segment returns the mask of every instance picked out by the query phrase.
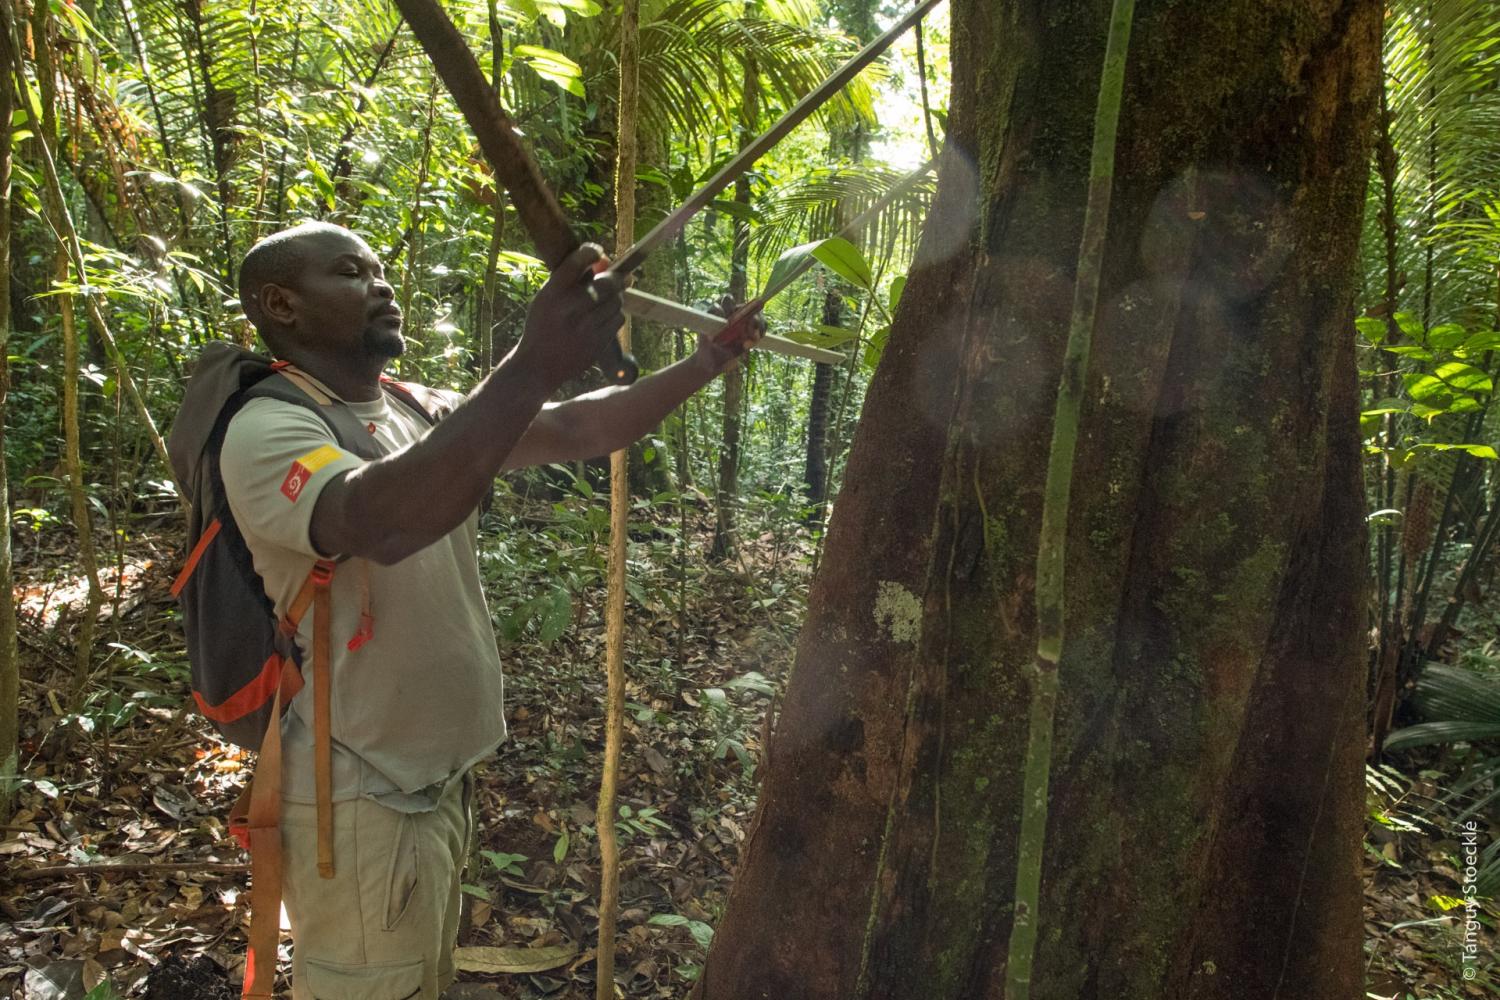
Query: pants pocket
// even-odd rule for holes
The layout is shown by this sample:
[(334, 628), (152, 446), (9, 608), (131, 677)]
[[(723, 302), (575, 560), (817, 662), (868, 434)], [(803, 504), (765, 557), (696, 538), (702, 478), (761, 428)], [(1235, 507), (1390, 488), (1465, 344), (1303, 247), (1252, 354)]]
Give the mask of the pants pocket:
[(367, 965), (345, 965), (308, 959), (304, 971), (309, 991), (316, 1000), (408, 1000), (419, 995), (422, 989), (423, 973), (423, 961)]
[(393, 930), (399, 923), (409, 908), (418, 886), (419, 860), (415, 817), (403, 814), (398, 821), (390, 856), (390, 868), (386, 882), (386, 896), (382, 928), (387, 931)]

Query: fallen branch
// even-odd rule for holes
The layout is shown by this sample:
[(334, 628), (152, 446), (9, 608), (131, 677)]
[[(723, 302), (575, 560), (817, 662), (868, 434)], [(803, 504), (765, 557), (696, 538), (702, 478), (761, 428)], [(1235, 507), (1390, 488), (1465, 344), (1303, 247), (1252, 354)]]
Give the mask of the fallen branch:
[(66, 865), (27, 870), (13, 871), (13, 877), (18, 881), (33, 881), (48, 878), (58, 878), (76, 875), (114, 874), (129, 874), (133, 875), (177, 871), (196, 873), (229, 874), (249, 873), (251, 867), (249, 863), (203, 862), (102, 862), (90, 864)]

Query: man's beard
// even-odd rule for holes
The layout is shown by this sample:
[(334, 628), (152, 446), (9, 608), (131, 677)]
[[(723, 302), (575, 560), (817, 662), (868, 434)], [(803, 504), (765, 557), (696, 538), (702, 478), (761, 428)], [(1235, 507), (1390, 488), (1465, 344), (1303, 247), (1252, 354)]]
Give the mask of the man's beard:
[(399, 328), (366, 328), (364, 339), (367, 352), (372, 355), (388, 359), (400, 358), (405, 352), (406, 342)]

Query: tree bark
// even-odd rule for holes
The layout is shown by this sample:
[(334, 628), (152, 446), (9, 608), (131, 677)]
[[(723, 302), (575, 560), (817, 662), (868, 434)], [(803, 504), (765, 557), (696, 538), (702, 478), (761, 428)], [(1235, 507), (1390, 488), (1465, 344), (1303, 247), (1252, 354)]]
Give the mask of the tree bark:
[[(1097, 325), (1080, 430), (1067, 545), (1069, 643), (1062, 661), (1032, 997), (1353, 1000), (1361, 995), (1362, 670), (1365, 556), (1353, 315), (1360, 222), (1379, 76), (1380, 6), (1371, 0), (1233, 0), (1213, 6), (1141, 2), (1126, 85)], [(1034, 576), (1043, 483), (1080, 236), (1108, 5), (1018, 0), (955, 0), (951, 139), (929, 228), (865, 408), (768, 761), (757, 821), (698, 989), (703, 998), (1001, 997), (1012, 914), (1029, 665), (1036, 647)]]

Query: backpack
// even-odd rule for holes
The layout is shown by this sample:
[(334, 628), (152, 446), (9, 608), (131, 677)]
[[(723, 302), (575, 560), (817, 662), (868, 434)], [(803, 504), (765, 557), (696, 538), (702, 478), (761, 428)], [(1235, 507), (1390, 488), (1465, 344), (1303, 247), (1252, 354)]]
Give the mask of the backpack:
[[(230, 421), (251, 398), (271, 398), (306, 407), (320, 416), (341, 448), (372, 461), (386, 452), (347, 406), (327, 396), (287, 366), (223, 341), (206, 346), (194, 370), (168, 440), (169, 457), (190, 504), (188, 531), (190, 554), (171, 591), (181, 605), (191, 670), (191, 689), (198, 708), (229, 742), (258, 751), (266, 731), (278, 682), (286, 664), (297, 668), (283, 696), (290, 697), (300, 686), (301, 655), (294, 640), (301, 613), (280, 624), (228, 505), (220, 473), (219, 454)], [(431, 425), (448, 407), (435, 392), (383, 379), (384, 390)], [(315, 586), (330, 580), (336, 564), (326, 560), (317, 562), (308, 580)]]
[[(231, 810), (230, 831), (252, 855), (251, 918), (242, 997), (269, 1000), (273, 997), (282, 884), (280, 724), (283, 706), (302, 688), (302, 658), (294, 638), (305, 613), (313, 611), (314, 759), (316, 774), (318, 868), (322, 877), (333, 878), (329, 650), (329, 589), (337, 562), (317, 559), (285, 618), (279, 623), (227, 501), (220, 471), (220, 453), (230, 419), (252, 398), (272, 398), (309, 408), (319, 415), (341, 447), (368, 460), (381, 457), (385, 451), (350, 409), (293, 368), (221, 341), (205, 348), (194, 370), (168, 441), (169, 458), (189, 501), (189, 556), (171, 591), (180, 601), (190, 661), (192, 694), (202, 712), (228, 740), (259, 752), (256, 772)], [(449, 403), (431, 390), (382, 378), (382, 389), (431, 424), (447, 412)], [(368, 637), (372, 620), (366, 608), (351, 650)]]

